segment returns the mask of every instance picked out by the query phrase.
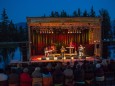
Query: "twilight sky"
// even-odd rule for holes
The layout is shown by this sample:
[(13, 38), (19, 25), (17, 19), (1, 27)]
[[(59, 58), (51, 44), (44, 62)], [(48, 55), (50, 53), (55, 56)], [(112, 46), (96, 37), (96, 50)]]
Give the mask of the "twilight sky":
[[(115, 19), (115, 0), (0, 0), (0, 14), (2, 13), (3, 9), (4, 8), (5, 8), (8, 15), (9, 19), (12, 19), (14, 23), (22, 22), (26, 22), (26, 17), (29, 16), (27, 17), (32, 17), (43, 16), (45, 14), (47, 16), (49, 16), (51, 12), (51, 11), (55, 11), (62, 12), (60, 11), (65, 10), (67, 13), (68, 14), (72, 15), (73, 11), (78, 9), (79, 7), (83, 13), (86, 9), (89, 13), (91, 8), (93, 5), (95, 12), (96, 10), (96, 14), (97, 16), (99, 12), (98, 11), (103, 8), (108, 10), (109, 14), (111, 18), (111, 20)], [(0, 16), (1, 18), (1, 14)]]

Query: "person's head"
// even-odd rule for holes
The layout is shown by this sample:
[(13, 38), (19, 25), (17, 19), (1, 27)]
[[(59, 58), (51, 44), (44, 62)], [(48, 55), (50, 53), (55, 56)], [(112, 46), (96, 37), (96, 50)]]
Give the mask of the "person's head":
[(97, 63), (96, 66), (96, 68), (100, 68), (101, 66), (101, 64)]
[(29, 71), (28, 68), (24, 68), (23, 71), (25, 73), (27, 73)]
[(40, 71), (42, 69), (40, 67), (36, 67), (35, 70), (36, 71)]

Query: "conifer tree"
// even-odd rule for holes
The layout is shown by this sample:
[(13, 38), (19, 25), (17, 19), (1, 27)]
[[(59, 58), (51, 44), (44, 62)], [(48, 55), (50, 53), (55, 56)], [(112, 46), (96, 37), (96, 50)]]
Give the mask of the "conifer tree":
[(2, 37), (3, 37), (0, 41), (5, 41), (3, 42), (8, 41), (8, 22), (9, 24), (8, 16), (6, 12), (6, 9), (3, 9), (3, 11), (1, 15), (1, 21), (2, 19), (1, 24), (1, 30), (2, 34), (1, 32)]
[(81, 11), (79, 7), (78, 9), (78, 17), (82, 16), (81, 15)]
[(87, 17), (88, 15), (87, 10), (85, 10), (83, 14), (83, 17)]
[(91, 8), (90, 17), (95, 17), (95, 12), (93, 8), (93, 5)]
[(102, 55), (104, 58), (108, 58), (106, 57), (109, 56), (108, 49), (107, 45), (108, 47), (107, 43), (103, 42), (106, 41), (109, 39), (110, 39), (110, 37), (111, 33), (110, 35), (111, 28), (110, 19), (108, 11), (104, 9), (100, 9), (102, 10), (99, 10), (100, 15), (102, 18), (102, 28), (101, 26), (102, 32), (101, 30), (102, 34), (101, 32), (102, 36), (103, 48), (102, 52), (103, 50)]
[(78, 15), (76, 11), (73, 12), (73, 17), (77, 17)]
[(63, 10), (60, 15), (62, 17), (67, 17), (67, 13)]

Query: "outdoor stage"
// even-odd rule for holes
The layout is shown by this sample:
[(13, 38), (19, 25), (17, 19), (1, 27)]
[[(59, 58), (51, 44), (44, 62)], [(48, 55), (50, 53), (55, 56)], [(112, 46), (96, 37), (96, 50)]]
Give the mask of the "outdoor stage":
[[(53, 18), (45, 17), (47, 18), (37, 17), (27, 17), (28, 31), (28, 38), (29, 43), (26, 45), (24, 46), (28, 46), (29, 54), (27, 61), (29, 58), (29, 61), (34, 62), (58, 62), (56, 61), (63, 62), (67, 62), (69, 61), (73, 62), (77, 60), (80, 61), (86, 60), (93, 61), (95, 60), (93, 55), (97, 55), (97, 56), (101, 57), (102, 52), (101, 41), (101, 19), (96, 17), (96, 18), (91, 17), (87, 17), (65, 18)], [(23, 55), (23, 62), (27, 56), (26, 52), (24, 52)], [(55, 54), (47, 56), (43, 55), (49, 53), (55, 53)], [(65, 56), (63, 57), (59, 54), (63, 54), (62, 50), (64, 50)], [(79, 49), (82, 44), (83, 48), (81, 51), (80, 49)], [(82, 51), (81, 55), (80, 55), (79, 50), (80, 52)], [(64, 48), (66, 49), (62, 49), (62, 45)], [(75, 52), (77, 51), (77, 53), (75, 56)], [(84, 54), (84, 55), (82, 54), (83, 52)], [(82, 56), (83, 57), (78, 57), (81, 56)], [(77, 55), (78, 53), (79, 55)]]

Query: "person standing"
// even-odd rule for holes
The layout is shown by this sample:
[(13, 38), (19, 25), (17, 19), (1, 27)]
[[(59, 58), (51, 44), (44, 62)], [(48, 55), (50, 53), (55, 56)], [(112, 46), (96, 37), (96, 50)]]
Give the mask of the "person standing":
[(78, 49), (79, 53), (79, 57), (85, 56), (84, 55), (84, 48), (81, 44)]
[(60, 50), (61, 50), (61, 54), (63, 59), (64, 59), (64, 54), (66, 50), (64, 46), (62, 46)]

